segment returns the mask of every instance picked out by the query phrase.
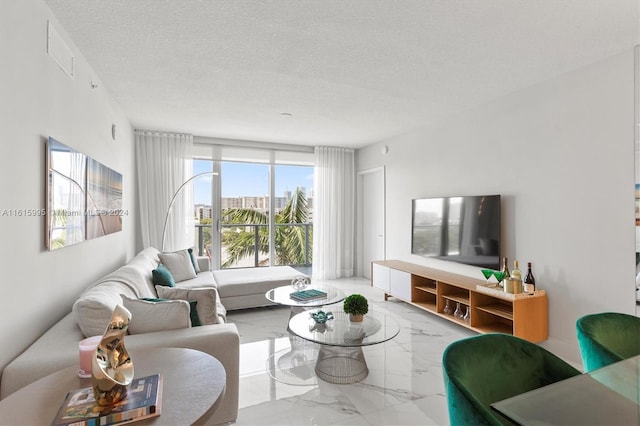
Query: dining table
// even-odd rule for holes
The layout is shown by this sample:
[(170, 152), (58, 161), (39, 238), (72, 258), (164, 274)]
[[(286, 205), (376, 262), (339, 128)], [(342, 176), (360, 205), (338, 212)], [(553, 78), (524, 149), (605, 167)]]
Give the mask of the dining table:
[(492, 408), (517, 424), (524, 425), (640, 425), (640, 355), (638, 355), (574, 377), (556, 382), (491, 404)]

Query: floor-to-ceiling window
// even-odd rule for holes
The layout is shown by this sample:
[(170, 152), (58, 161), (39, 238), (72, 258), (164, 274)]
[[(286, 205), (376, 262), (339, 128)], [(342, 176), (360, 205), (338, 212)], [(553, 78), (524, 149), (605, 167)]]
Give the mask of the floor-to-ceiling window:
[(274, 165), (275, 187), (275, 241), (276, 249), (275, 264), (282, 265), (311, 266), (313, 197), (312, 191), (313, 185), (313, 167), (296, 165)]
[(221, 175), (222, 195), (220, 204), (222, 221), (221, 254), (221, 268), (247, 267), (270, 266), (270, 242), (269, 215), (270, 211), (269, 194), (269, 165), (265, 164), (246, 162), (223, 162), (221, 164)]
[(194, 175), (203, 174), (194, 181), (194, 212), (196, 220), (196, 239), (194, 245), (200, 253), (210, 255), (214, 268), (259, 267), (277, 265), (290, 265), (303, 268), (311, 266), (313, 198), (313, 156), (309, 149), (301, 151), (281, 149), (211, 145), (197, 145), (194, 161)]

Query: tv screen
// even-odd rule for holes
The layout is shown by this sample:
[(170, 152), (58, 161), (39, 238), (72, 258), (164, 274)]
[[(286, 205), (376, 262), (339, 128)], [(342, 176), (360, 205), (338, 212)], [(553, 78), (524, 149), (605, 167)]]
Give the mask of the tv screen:
[(414, 199), (412, 209), (412, 254), (452, 261), (485, 268), (500, 269), (500, 195), (483, 195), (481, 196), (469, 196)]

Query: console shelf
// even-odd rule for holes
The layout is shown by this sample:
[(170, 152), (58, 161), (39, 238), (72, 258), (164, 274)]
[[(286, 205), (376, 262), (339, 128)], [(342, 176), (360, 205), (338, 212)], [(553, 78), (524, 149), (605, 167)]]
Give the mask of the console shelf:
[[(538, 290), (532, 295), (521, 294), (517, 295), (509, 294), (496, 289), (487, 288), (485, 280), (461, 275), (397, 260), (372, 261), (371, 285), (385, 292), (385, 300), (391, 295), (423, 310), (480, 333), (493, 333), (497, 332), (511, 334), (536, 343), (548, 339), (548, 300), (545, 292)], [(443, 311), (448, 300), (468, 306), (470, 313), (470, 323), (461, 321)]]
[(435, 303), (419, 302), (415, 302), (414, 305), (426, 310), (433, 312), (436, 312), (436, 305)]
[(442, 297), (445, 299), (451, 300), (455, 302), (458, 302), (465, 305), (469, 306), (470, 302), (470, 299), (468, 295), (464, 295), (462, 294), (456, 295), (452, 294), (450, 295), (443, 295)]
[(510, 320), (513, 320), (513, 310), (512, 306), (504, 305), (506, 304), (497, 303), (491, 305), (477, 306), (476, 309)]
[(431, 288), (432, 287), (426, 287), (416, 286), (415, 289), (421, 291), (422, 291), (433, 294), (437, 294), (437, 291), (435, 287)]

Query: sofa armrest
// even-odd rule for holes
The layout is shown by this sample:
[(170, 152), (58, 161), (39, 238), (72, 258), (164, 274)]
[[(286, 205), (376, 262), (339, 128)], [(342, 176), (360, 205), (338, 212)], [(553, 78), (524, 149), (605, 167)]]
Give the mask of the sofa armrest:
[(196, 259), (200, 271), (210, 271), (210, 261), (209, 257), (205, 256), (197, 256)]
[(0, 387), (0, 399), (4, 399), (12, 393), (33, 382), (66, 367), (77, 365), (78, 361), (78, 344), (84, 337), (76, 322), (73, 314), (69, 313), (54, 325), (3, 369)]

